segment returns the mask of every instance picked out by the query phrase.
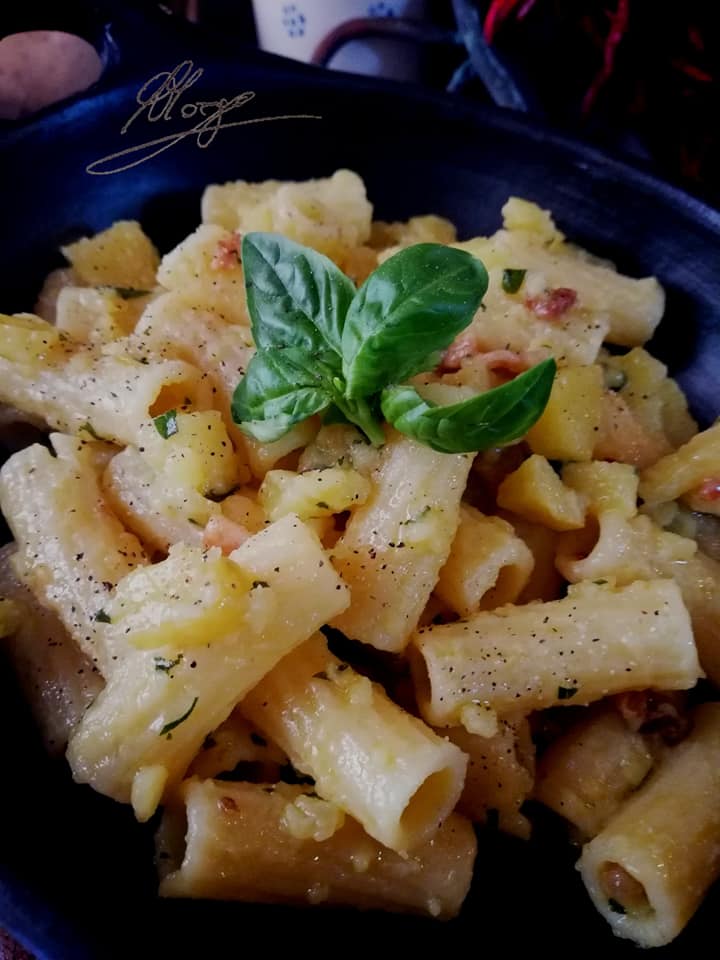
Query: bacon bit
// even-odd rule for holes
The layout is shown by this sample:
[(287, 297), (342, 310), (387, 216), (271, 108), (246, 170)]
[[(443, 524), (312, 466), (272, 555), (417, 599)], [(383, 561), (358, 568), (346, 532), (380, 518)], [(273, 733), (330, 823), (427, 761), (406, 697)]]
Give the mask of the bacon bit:
[(248, 539), (251, 535), (247, 528), (223, 516), (212, 516), (204, 529), (203, 540), (203, 546), (207, 549), (213, 547), (220, 547), (224, 555), (228, 555)]
[(689, 733), (690, 722), (686, 709), (686, 697), (683, 691), (661, 692), (646, 690), (623, 693), (613, 697), (615, 705), (628, 727), (634, 732), (649, 734), (657, 733), (667, 745), (676, 745)]
[(240, 260), (240, 235), (234, 232), (233, 234), (219, 241), (211, 262), (211, 268), (215, 270), (225, 270), (237, 265)]
[(233, 812), (238, 810), (237, 804), (233, 798), (228, 796), (222, 796), (218, 801), (218, 805), (223, 812)]
[(695, 495), (701, 499), (712, 502), (720, 500), (720, 478), (709, 478), (704, 480), (700, 486), (694, 491)]
[(464, 333), (457, 338), (443, 354), (437, 369), (437, 373), (448, 373), (457, 371), (461, 368), (463, 361), (478, 354), (480, 347), (476, 334), (471, 333)]
[(560, 287), (560, 288), (549, 289), (536, 296), (526, 298), (525, 306), (540, 318), (553, 320), (561, 316), (575, 305), (577, 301), (577, 291), (571, 288)]
[(485, 364), (488, 370), (506, 373), (516, 376), (528, 370), (532, 364), (525, 352), (518, 352), (507, 349), (501, 349), (488, 352), (479, 356), (478, 359)]
[(439, 374), (456, 372), (462, 368), (465, 361), (472, 359), (476, 363), (484, 365), (488, 371), (508, 374), (512, 377), (524, 372), (532, 366), (533, 362), (525, 351), (519, 352), (507, 349), (484, 350), (475, 333), (464, 333), (457, 338), (444, 353), (437, 368)]

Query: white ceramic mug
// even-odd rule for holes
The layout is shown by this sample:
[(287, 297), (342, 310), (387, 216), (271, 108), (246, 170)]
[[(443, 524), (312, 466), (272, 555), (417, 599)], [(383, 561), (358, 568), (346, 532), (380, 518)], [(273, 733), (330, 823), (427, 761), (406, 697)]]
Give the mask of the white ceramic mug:
[[(337, 27), (348, 20), (371, 17), (403, 18), (421, 20), (425, 15), (426, 0), (252, 0), (259, 43), (262, 49), (297, 60), (310, 61), (319, 44)], [(335, 54), (328, 65), (333, 69), (372, 75), (379, 75), (405, 80), (416, 79), (419, 63), (419, 50), (416, 45), (403, 40), (379, 38), (351, 40)]]

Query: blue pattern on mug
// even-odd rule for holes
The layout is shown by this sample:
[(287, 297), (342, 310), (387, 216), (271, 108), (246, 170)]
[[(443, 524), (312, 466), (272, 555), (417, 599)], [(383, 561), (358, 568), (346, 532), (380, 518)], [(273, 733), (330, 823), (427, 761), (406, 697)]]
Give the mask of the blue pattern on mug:
[(367, 13), (368, 17), (392, 17), (396, 16), (396, 10), (392, 3), (387, 2), (387, 0), (378, 0), (378, 2), (371, 3), (368, 7)]
[(282, 5), (282, 22), (289, 37), (302, 37), (305, 33), (306, 17), (295, 3)]

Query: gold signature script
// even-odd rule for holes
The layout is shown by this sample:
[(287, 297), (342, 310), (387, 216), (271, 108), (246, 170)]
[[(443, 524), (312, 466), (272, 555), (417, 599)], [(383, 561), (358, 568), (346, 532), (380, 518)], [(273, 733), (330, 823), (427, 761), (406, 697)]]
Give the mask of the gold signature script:
[(229, 99), (178, 103), (184, 94), (199, 81), (204, 72), (203, 68), (195, 68), (193, 61), (185, 59), (171, 71), (161, 71), (148, 80), (135, 95), (138, 107), (121, 128), (120, 134), (124, 136), (135, 122), (143, 117), (150, 123), (177, 119), (178, 114), (183, 119), (195, 122), (186, 129), (122, 149), (90, 163), (85, 170), (91, 175), (106, 175), (118, 173), (135, 167), (158, 155), (186, 138), (195, 138), (198, 147), (207, 148), (221, 130), (254, 124), (294, 119), (321, 120), (321, 116), (306, 114), (292, 114), (236, 120), (229, 122), (225, 119), (229, 113), (247, 105), (256, 97), (254, 91), (245, 91)]

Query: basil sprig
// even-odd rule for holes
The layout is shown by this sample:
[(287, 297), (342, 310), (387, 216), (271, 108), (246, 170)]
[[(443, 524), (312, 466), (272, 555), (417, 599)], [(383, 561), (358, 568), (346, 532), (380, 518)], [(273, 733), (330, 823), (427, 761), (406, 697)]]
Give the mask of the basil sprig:
[(249, 315), (257, 350), (233, 396), (232, 415), (245, 433), (263, 443), (279, 439), (296, 424), (319, 412), (330, 422), (344, 421), (356, 424), (376, 445), (384, 441), (383, 416), (399, 430), (444, 453), (471, 452), (506, 443), (523, 435), (543, 412), (555, 373), (554, 361), (548, 360), (501, 387), (456, 404), (438, 407), (423, 400), (411, 386), (397, 386), (411, 377), (436, 366), (443, 351), (472, 320), (488, 287), (487, 271), (481, 262), (466, 252), (438, 244), (419, 244), (400, 251), (375, 270), (358, 290), (330, 259), (279, 235), (250, 232), (243, 237), (242, 254)]
[(401, 432), (440, 452), (449, 453), (462, 453), (473, 452), (508, 443), (521, 438), (536, 421), (547, 403), (555, 375), (555, 360), (547, 359), (510, 382), (464, 401), (452, 405), (438, 406), (425, 401), (412, 386), (387, 387), (382, 394), (381, 408), (385, 418)]

